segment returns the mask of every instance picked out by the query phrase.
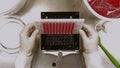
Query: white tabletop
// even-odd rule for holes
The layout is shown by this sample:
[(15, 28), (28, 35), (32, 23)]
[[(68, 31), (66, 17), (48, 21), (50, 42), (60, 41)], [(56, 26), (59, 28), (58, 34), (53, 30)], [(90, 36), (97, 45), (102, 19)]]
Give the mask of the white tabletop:
[[(17, 15), (27, 24), (29, 23), (40, 22), (40, 18), (41, 18), (40, 16), (41, 12), (48, 11), (80, 11), (80, 18), (85, 18), (85, 23), (93, 24), (94, 25), (97, 21), (98, 23), (98, 19), (93, 16), (89, 15), (90, 13), (83, 10), (85, 8), (81, 8), (84, 7), (81, 1), (83, 0), (28, 0), (28, 1), (24, 8), (20, 10), (21, 11), (16, 14)], [(50, 55), (41, 55), (39, 54), (38, 56), (39, 58), (35, 60), (42, 59), (41, 62), (40, 60), (41, 66), (41, 68), (50, 68), (50, 66), (48, 66), (52, 63), (48, 63), (45, 61), (51, 62), (49, 61), (54, 60), (55, 57)], [(12, 56), (16, 56), (14, 55), (12, 55), (11, 58), (8, 58), (8, 59), (10, 62), (7, 62), (7, 60), (4, 60), (0, 59), (1, 60), (4, 62), (2, 62), (0, 61), (0, 68), (10, 68), (10, 67), (13, 68), (13, 63), (13, 62), (15, 59), (16, 58), (12, 59), (11, 60)], [(73, 63), (74, 64), (77, 66), (74, 68), (80, 68), (79, 64), (81, 63), (79, 61), (76, 65), (76, 62), (74, 62), (79, 60), (79, 56), (75, 55), (72, 55), (68, 57), (69, 58), (65, 60), (70, 60), (72, 56), (73, 59), (71, 60), (74, 60)], [(112, 52), (117, 56), (118, 59), (118, 55), (116, 55), (120, 53), (116, 53)], [(8, 57), (10, 56), (7, 56), (8, 54), (7, 55), (3, 53), (6, 57), (4, 58)], [(120, 50), (120, 46), (119, 48), (116, 49)], [(49, 59), (52, 57), (54, 59)], [(66, 62), (66, 63), (71, 64), (71, 63)], [(39, 62), (36, 62), (37, 65)], [(9, 67), (5, 67), (8, 65)], [(46, 59), (46, 61), (44, 60), (43, 59)], [(113, 68), (112, 65), (111, 68)], [(111, 41), (110, 43), (112, 43)], [(63, 61), (65, 61), (64, 59)], [(12, 63), (11, 65), (10, 63), (11, 63)], [(37, 66), (36, 68), (38, 68)]]

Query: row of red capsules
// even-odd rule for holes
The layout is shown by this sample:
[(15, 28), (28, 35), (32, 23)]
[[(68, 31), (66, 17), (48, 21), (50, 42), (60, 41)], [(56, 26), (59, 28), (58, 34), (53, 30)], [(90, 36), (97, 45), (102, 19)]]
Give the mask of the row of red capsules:
[(72, 23), (68, 22), (70, 23), (66, 22), (60, 22), (62, 23), (58, 22), (54, 23), (55, 22), (48, 23), (44, 22), (46, 23), (43, 23), (43, 30), (44, 32), (42, 33), (47, 34), (73, 34), (74, 26), (75, 28), (75, 23), (71, 22)]

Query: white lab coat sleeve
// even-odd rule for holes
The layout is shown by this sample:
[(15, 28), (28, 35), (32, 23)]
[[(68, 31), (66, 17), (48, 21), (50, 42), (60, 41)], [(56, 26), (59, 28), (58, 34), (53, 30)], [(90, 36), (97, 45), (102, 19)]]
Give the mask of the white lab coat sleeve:
[(32, 58), (33, 60), (33, 55), (32, 54), (30, 55), (26, 55), (20, 52), (17, 57), (15, 63), (15, 68), (31, 68)]
[(103, 64), (102, 63), (102, 59), (99, 54), (99, 52), (90, 53), (90, 54), (83, 52), (84, 57), (86, 66), (86, 68), (104, 68)]

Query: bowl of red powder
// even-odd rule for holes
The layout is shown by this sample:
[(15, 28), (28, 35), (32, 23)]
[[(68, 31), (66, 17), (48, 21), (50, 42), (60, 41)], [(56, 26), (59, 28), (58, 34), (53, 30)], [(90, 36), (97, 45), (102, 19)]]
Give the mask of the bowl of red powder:
[(120, 0), (83, 0), (83, 1), (85, 5), (92, 14), (96, 16), (96, 17), (100, 19), (109, 21), (110, 20), (116, 20), (120, 19)]

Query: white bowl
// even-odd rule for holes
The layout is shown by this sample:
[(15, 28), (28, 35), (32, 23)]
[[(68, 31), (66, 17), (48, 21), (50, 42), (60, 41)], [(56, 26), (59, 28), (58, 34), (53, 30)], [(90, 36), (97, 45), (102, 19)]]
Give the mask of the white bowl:
[(83, 2), (87, 8), (93, 15), (102, 20), (109, 21), (120, 20), (120, 18), (108, 18), (103, 16), (99, 14), (92, 8), (88, 2), (88, 0), (83, 0)]
[(6, 15), (10, 15), (13, 14), (17, 12), (22, 8), (23, 8), (23, 7), (25, 4), (27, 0), (1, 0), (0, 3), (0, 16)]
[(20, 45), (19, 35), (21, 31), (25, 25), (23, 21), (18, 17), (14, 16), (4, 16), (0, 17), (0, 47), (3, 47), (1, 48), (0, 49), (7, 51), (7, 49), (9, 53), (10, 51), (13, 52), (14, 52), (14, 49), (16, 52), (16, 49), (19, 49)]

